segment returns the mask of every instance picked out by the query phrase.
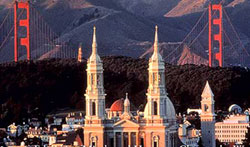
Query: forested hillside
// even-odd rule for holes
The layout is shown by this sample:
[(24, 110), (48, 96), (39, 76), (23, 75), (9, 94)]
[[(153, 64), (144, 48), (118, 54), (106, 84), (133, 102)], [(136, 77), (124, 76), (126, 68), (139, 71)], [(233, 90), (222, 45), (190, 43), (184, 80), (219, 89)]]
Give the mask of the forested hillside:
[[(43, 118), (47, 113), (60, 108), (84, 109), (84, 96), (86, 85), (86, 61), (79, 63), (74, 60), (67, 60), (52, 59), (48, 60), (13, 63), (4, 64), (0, 65), (0, 112), (1, 116), (0, 121), (0, 127), (14, 121), (21, 122), (20, 118), (25, 118), (33, 116)], [(250, 103), (250, 73), (249, 69), (236, 67), (232, 68), (210, 68), (206, 66), (185, 65), (181, 66), (166, 65), (166, 87), (170, 98), (173, 102), (177, 112), (184, 112), (188, 108), (199, 108), (200, 102), (200, 96), (206, 81), (208, 80), (215, 95), (216, 105), (216, 109), (221, 109), (226, 110), (232, 103), (236, 103), (245, 108), (249, 107)], [(148, 61), (144, 59), (133, 59), (133, 58), (117, 56), (117, 57), (103, 57), (104, 69), (104, 77), (105, 89), (107, 94), (106, 99), (106, 107), (110, 107), (114, 100), (124, 97), (127, 91), (129, 94), (129, 98), (134, 106), (143, 110), (144, 105), (146, 102), (146, 92), (148, 84), (148, 74), (147, 76)]]

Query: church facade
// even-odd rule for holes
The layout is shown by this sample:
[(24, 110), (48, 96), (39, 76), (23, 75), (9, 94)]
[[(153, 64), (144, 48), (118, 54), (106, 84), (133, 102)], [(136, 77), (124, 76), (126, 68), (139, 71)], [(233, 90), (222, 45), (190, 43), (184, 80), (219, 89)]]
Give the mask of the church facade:
[(108, 112), (105, 111), (105, 98), (106, 96), (104, 86), (103, 71), (103, 64), (97, 52), (96, 29), (94, 26), (92, 49), (92, 53), (87, 64), (87, 86), (85, 94), (86, 106), (86, 111), (84, 127), (84, 145), (89, 146), (102, 147), (106, 145), (109, 147), (126, 147), (130, 146), (155, 147), (175, 147), (177, 142), (177, 129), (175, 109), (167, 94), (165, 86), (165, 68), (164, 61), (159, 53), (158, 38), (158, 28), (156, 25), (155, 31), (154, 52), (149, 61), (149, 65), (148, 72), (149, 80), (147, 92), (147, 103), (143, 112), (139, 112), (136, 114), (132, 114), (130, 110), (130, 103), (128, 94), (126, 94), (126, 99), (122, 101), (116, 101), (113, 105), (112, 111)]

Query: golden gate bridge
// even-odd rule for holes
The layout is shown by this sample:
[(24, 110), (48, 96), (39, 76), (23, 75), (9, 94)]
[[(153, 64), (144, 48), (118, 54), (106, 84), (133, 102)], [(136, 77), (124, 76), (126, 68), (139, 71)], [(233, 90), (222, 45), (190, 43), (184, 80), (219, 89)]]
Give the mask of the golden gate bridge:
[[(171, 50), (166, 50), (162, 47), (162, 53), (167, 63), (174, 64), (183, 64), (179, 63), (181, 56), (185, 56), (182, 51), (186, 48), (190, 49), (191, 52), (199, 56), (207, 62), (201, 63), (211, 67), (218, 66), (222, 67), (227, 66), (249, 66), (249, 53), (245, 47), (237, 31), (233, 25), (227, 12), (225, 8), (223, 8), (222, 2), (213, 5), (210, 1), (208, 8), (204, 11), (201, 14), (197, 21), (194, 25), (189, 33), (188, 33), (181, 43), (170, 43), (174, 48)], [(195, 60), (196, 56), (191, 56), (184, 62), (187, 64), (197, 64)], [(146, 56), (152, 52), (153, 48), (152, 48), (143, 53), (140, 58), (142, 58)]]
[[(21, 60), (41, 60), (49, 58), (77, 58), (78, 50), (71, 48), (70, 42), (66, 42), (55, 33), (46, 22), (41, 14), (37, 11), (35, 6), (29, 1), (14, 1), (8, 11), (6, 15), (0, 23), (0, 61), (1, 63), (14, 61), (17, 62)], [(188, 48), (191, 52), (200, 56), (205, 60), (204, 64), (211, 66), (249, 66), (249, 54), (239, 35), (233, 25), (227, 12), (223, 7), (222, 3), (214, 4), (210, 3), (206, 11), (203, 11), (191, 30), (183, 40), (182, 42), (175, 44), (173, 49), (167, 51), (163, 50), (163, 56), (166, 62), (173, 64), (178, 64), (179, 59), (181, 58), (184, 48)], [(195, 64), (195, 56), (190, 56), (186, 62), (188, 64)], [(152, 48), (144, 53), (141, 57), (144, 57), (152, 52)]]
[(3, 20), (0, 24), (0, 62), (7, 62), (14, 61), (16, 62), (22, 60), (40, 60), (48, 58), (77, 58), (77, 50), (71, 48), (69, 43), (62, 40), (59, 35), (56, 34), (45, 21), (42, 15), (37, 11), (35, 6), (29, 1), (14, 1)]

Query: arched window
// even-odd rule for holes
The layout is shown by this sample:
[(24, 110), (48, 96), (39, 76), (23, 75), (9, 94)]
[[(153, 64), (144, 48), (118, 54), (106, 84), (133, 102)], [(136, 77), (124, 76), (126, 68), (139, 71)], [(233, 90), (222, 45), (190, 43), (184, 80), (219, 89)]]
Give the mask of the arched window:
[(157, 102), (155, 100), (154, 102), (153, 106), (154, 104), (153, 110), (154, 108), (154, 113), (152, 114), (157, 115), (158, 115), (157, 112)]
[(158, 75), (158, 83), (162, 84), (161, 83), (161, 77), (162, 79), (160, 72)]
[(97, 137), (95, 136), (96, 137), (92, 137), (91, 140), (91, 147), (97, 147)]
[(158, 147), (158, 143), (159, 142), (155, 141), (154, 140), (153, 147)]
[(98, 74), (97, 77), (97, 85), (100, 86), (101, 86), (101, 80), (100, 82), (101, 78), (101, 75)]
[(208, 105), (204, 104), (204, 111), (207, 112), (208, 112), (208, 108), (209, 110)]
[(152, 146), (155, 147), (159, 147), (159, 137), (158, 136), (154, 136), (152, 139)]
[(93, 74), (90, 74), (90, 83), (92, 86), (93, 82)]
[(141, 147), (144, 147), (144, 138), (142, 136), (140, 139), (140, 143)]
[(96, 115), (96, 106), (95, 102), (92, 102), (92, 115)]

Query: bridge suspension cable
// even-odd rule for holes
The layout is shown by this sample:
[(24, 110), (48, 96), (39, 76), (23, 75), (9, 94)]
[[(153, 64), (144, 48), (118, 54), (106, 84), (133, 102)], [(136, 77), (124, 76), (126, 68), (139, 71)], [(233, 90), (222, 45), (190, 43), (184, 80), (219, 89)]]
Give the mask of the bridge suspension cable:
[(197, 27), (199, 23), (200, 23), (202, 19), (205, 15), (206, 13), (206, 9), (202, 14), (201, 16), (196, 23), (192, 28), (190, 32), (188, 33), (179, 46), (177, 46), (174, 50), (169, 53), (170, 54), (163, 59), (168, 59), (173, 53), (181, 47), (181, 46), (188, 38), (193, 32)]
[(244, 46), (239, 36), (239, 35), (236, 30), (232, 23), (230, 18), (224, 8), (223, 11), (227, 19), (228, 20), (231, 27), (234, 32), (235, 33), (238, 40), (239, 41), (242, 48), (249, 57), (249, 54), (245, 47)]

